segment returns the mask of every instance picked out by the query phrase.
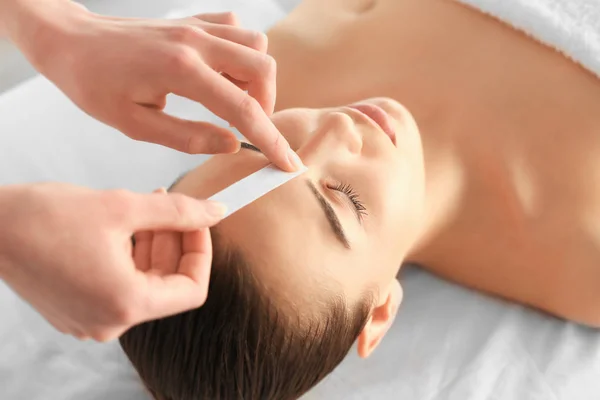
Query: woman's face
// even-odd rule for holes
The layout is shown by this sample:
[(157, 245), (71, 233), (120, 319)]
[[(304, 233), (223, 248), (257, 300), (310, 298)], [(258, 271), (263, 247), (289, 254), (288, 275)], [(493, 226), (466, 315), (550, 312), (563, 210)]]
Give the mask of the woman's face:
[[(420, 136), (412, 116), (397, 102), (387, 99), (370, 99), (353, 106), (322, 109), (289, 109), (275, 113), (272, 118), (275, 124), (291, 143), (309, 170), (235, 213), (219, 224), (220, 233), (239, 248), (257, 270), (253, 272), (265, 285), (289, 296), (294, 300), (313, 297), (315, 289), (342, 290), (349, 301), (357, 300), (369, 289), (382, 289), (393, 280), (403, 260), (419, 233), (424, 201), (424, 170)], [(243, 148), (238, 154), (215, 156), (189, 173), (174, 186), (173, 191), (200, 198), (206, 198), (267, 165), (268, 161), (261, 153)], [(386, 119), (378, 119), (376, 113), (384, 110)], [(392, 139), (385, 131), (394, 131)]]

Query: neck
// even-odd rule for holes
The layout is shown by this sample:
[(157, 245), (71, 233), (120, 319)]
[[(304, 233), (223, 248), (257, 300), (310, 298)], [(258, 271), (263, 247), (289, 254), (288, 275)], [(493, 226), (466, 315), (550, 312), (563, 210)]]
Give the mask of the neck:
[(424, 155), (425, 173), (425, 200), (422, 227), (415, 243), (408, 253), (406, 261), (411, 263), (422, 264), (427, 261), (431, 252), (439, 241), (446, 235), (462, 213), (466, 197), (466, 191), (469, 177), (466, 172), (466, 154), (467, 148), (460, 140), (460, 132), (455, 110), (442, 110), (438, 108), (435, 112), (427, 113), (414, 110), (414, 115), (419, 124)]

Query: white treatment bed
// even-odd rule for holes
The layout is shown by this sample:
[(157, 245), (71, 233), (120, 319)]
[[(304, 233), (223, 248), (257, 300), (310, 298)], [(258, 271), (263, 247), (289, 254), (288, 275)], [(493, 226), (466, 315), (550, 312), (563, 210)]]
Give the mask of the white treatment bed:
[[(567, 323), (529, 309), (488, 297), (443, 281), (417, 268), (406, 268), (401, 275), (405, 290), (405, 299), (395, 325), (371, 359), (359, 360), (353, 353), (320, 385), (307, 395), (305, 399), (348, 400), (360, 399), (453, 400), (507, 399), (544, 400), (595, 400), (600, 398), (600, 331)], [(49, 180), (68, 182), (98, 188), (120, 187), (146, 192), (168, 184), (181, 172), (202, 162), (206, 157), (185, 155), (153, 145), (134, 142), (81, 112), (44, 78), (34, 77), (0, 94), (0, 184)], [(144, 400), (149, 398), (116, 342), (105, 344), (78, 341), (59, 334), (0, 282), (0, 400)], [(300, 0), (229, 0), (195, 1), (103, 0), (89, 3), (91, 9), (114, 14), (146, 16), (175, 15), (204, 11), (233, 10), (238, 12), (244, 25), (264, 30)], [(167, 107), (172, 113), (189, 118), (216, 120), (204, 108), (173, 97)], [(13, 85), (6, 79), (2, 83), (3, 60), (16, 60), (3, 56), (0, 45), (0, 87)]]

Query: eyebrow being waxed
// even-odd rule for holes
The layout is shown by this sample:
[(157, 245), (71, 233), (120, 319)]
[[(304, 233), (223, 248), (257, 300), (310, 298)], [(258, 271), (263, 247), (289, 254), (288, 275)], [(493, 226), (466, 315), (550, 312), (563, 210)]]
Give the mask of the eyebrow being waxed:
[(227, 212), (224, 218), (226, 218), (232, 214), (285, 183), (299, 176), (309, 169), (305, 166), (295, 172), (286, 172), (279, 169), (271, 164), (234, 183), (228, 187), (210, 197), (209, 200), (219, 202), (227, 206)]

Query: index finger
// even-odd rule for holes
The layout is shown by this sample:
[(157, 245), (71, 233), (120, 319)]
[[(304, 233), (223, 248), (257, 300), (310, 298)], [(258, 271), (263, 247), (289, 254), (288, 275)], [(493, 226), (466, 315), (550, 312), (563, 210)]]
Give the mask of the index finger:
[(169, 231), (187, 232), (212, 226), (219, 222), (226, 212), (224, 205), (212, 201), (195, 199), (179, 193), (160, 194), (156, 193), (150, 194), (128, 193), (120, 199), (123, 204), (116, 204), (117, 209), (125, 210), (124, 216), (129, 223), (127, 227), (135, 231), (143, 230), (156, 231), (160, 230)]
[(290, 147), (287, 141), (277, 129), (256, 100), (218, 73), (204, 65), (198, 63), (198, 66), (189, 78), (182, 82), (177, 82), (176, 88), (172, 89), (173, 93), (201, 103), (212, 112), (235, 127), (249, 140), (258, 147), (271, 162), (280, 168), (287, 171), (295, 171), (302, 165), (295, 165), (292, 157), (297, 157)]

